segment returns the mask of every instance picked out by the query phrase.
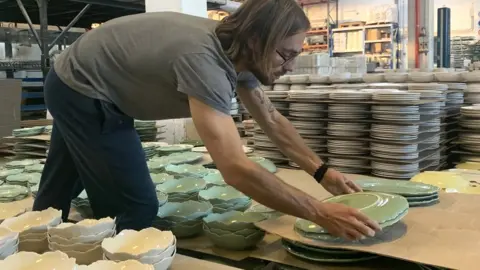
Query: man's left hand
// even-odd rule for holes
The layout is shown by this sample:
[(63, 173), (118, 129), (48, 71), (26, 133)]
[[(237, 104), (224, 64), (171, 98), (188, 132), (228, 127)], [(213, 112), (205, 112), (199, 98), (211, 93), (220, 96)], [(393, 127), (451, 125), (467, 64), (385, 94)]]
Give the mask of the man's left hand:
[(321, 182), (322, 186), (328, 191), (334, 195), (348, 194), (357, 192), (361, 192), (363, 190), (359, 186), (349, 179), (343, 174), (335, 170), (330, 168), (326, 172), (322, 181)]

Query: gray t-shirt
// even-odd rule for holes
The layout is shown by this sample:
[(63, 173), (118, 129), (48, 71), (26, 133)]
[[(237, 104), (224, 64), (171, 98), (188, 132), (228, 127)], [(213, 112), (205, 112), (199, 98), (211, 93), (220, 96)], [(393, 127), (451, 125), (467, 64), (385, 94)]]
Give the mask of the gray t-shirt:
[(228, 114), (237, 84), (244, 84), (251, 89), (259, 84), (252, 74), (247, 72), (237, 74), (233, 64), (224, 52), (220, 43), (214, 32), (217, 22), (212, 20), (173, 12), (156, 12), (126, 16), (112, 20), (93, 30), (86, 33), (60, 55), (55, 62), (54, 67), (61, 80), (71, 88), (89, 97), (114, 103), (124, 113), (137, 119), (148, 120), (155, 120), (190, 117), (188, 96), (194, 97), (221, 112)]

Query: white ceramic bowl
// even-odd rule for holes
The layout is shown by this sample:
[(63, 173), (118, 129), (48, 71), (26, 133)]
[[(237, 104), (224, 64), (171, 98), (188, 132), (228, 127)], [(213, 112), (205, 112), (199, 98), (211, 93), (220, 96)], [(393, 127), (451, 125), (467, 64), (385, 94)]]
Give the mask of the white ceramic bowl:
[(63, 238), (73, 238), (83, 236), (88, 236), (97, 235), (101, 233), (115, 228), (115, 220), (109, 217), (98, 220), (90, 219), (83, 220), (75, 224), (69, 223), (63, 223), (56, 227), (49, 227), (48, 230), (49, 235), (54, 236), (59, 236)]
[(52, 235), (50, 234), (48, 235), (49, 241), (55, 243), (63, 245), (68, 245), (84, 243), (93, 243), (101, 241), (106, 238), (111, 237), (115, 234), (115, 229), (110, 229), (112, 230), (107, 230), (98, 234), (94, 235), (81, 236), (70, 238), (65, 238), (61, 236), (57, 235)]
[(61, 252), (48, 252), (41, 255), (35, 253), (29, 252), (21, 252), (11, 256), (0, 262), (0, 269), (11, 270), (53, 270), (51, 269), (60, 270), (70, 270), (75, 269), (76, 264), (75, 259), (69, 258), (68, 255)]
[(107, 257), (113, 260), (139, 259), (146, 256), (155, 256), (161, 254), (175, 243), (175, 236), (169, 231), (161, 231), (154, 228), (148, 228), (141, 231), (125, 230), (113, 238), (108, 238), (102, 241), (102, 248)]
[(60, 224), (62, 212), (53, 208), (49, 208), (43, 211), (37, 211), (27, 212), (15, 217), (5, 219), (1, 224), (1, 226), (6, 227), (10, 229), (15, 232), (23, 233), (34, 232), (46, 232), (49, 225), (50, 226), (55, 226)]
[(134, 260), (130, 260), (121, 262), (116, 262), (112, 261), (102, 260), (103, 261), (98, 261), (88, 266), (79, 266), (78, 265), (77, 270), (155, 270), (155, 268), (151, 265), (143, 264), (139, 262)]

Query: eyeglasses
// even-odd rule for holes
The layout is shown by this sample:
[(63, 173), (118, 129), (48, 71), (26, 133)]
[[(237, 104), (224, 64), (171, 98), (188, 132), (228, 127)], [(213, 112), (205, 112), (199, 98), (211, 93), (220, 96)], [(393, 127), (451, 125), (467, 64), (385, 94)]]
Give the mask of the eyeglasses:
[(289, 57), (286, 56), (281, 52), (277, 49), (276, 52), (282, 59), (283, 61), (281, 65), (283, 66), (294, 59), (295, 58), (300, 54), (298, 53), (299, 54), (295, 54)]

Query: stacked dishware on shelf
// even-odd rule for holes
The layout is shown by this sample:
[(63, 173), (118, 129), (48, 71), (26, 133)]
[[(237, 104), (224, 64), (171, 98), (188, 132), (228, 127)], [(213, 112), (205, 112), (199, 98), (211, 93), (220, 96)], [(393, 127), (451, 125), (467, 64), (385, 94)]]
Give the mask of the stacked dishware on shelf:
[(170, 268), (176, 254), (176, 237), (169, 231), (163, 231), (153, 228), (148, 228), (140, 231), (128, 230), (124, 230), (112, 238), (104, 239), (101, 244), (101, 249), (103, 253), (103, 259), (109, 261), (117, 261), (115, 262), (134, 260), (143, 264), (152, 265), (155, 270), (166, 270)]
[(212, 213), (213, 206), (209, 202), (203, 201), (198, 201), (190, 200), (192, 201), (176, 202), (168, 202), (159, 208), (156, 220), (154, 222), (153, 226), (158, 229), (171, 231), (178, 238), (189, 238), (197, 236), (202, 233), (202, 218), (203, 218)]
[[(276, 102), (290, 103), (288, 116), (303, 138), (322, 158), (327, 158), (330, 166), (346, 173), (370, 173), (383, 177), (401, 179), (409, 179), (419, 172), (427, 169), (431, 170), (444, 166), (451, 141), (456, 137), (455, 128), (458, 109), (463, 101), (462, 91), (465, 87), (459, 73), (405, 72), (392, 72), (383, 74), (366, 74), (360, 83), (357, 75), (353, 76), (349, 73), (337, 73), (330, 76), (313, 75), (282, 76), (273, 87), (273, 94), (268, 95)], [(256, 153), (261, 156), (269, 157), (279, 164), (287, 160), (264, 133), (256, 129), (254, 140)], [(290, 161), (290, 166), (297, 167), (294, 163)], [(293, 86), (294, 90), (285, 91)], [(436, 76), (441, 83), (436, 83)]]
[(48, 248), (52, 251), (60, 251), (66, 254), (71, 258), (76, 258), (76, 264), (87, 265), (103, 259), (102, 241), (107, 238), (111, 237), (115, 235), (115, 220), (110, 218), (104, 218), (99, 220), (91, 219), (85, 219), (75, 224), (71, 223), (62, 223), (56, 226), (48, 226)]
[[(36, 158), (45, 158), (48, 152), (49, 144), (48, 138), (51, 131), (50, 126), (46, 127), (42, 126), (38, 126), (36, 127), (16, 129), (12, 131), (12, 136), (6, 137), (2, 139), (2, 145), (0, 152), (4, 154), (11, 155), (7, 158), (15, 159)], [(39, 135), (48, 135), (47, 137)]]
[(157, 125), (156, 121), (147, 121), (135, 120), (134, 123), (135, 128), (142, 142), (153, 142), (164, 138), (158, 137), (165, 132), (163, 129), (164, 126), (157, 126)]
[(460, 125), (461, 129), (459, 133), (459, 137), (457, 143), (459, 147), (458, 151), (455, 152), (459, 154), (461, 162), (480, 162), (480, 105), (474, 105), (472, 106), (466, 106), (461, 108), (461, 114)]

